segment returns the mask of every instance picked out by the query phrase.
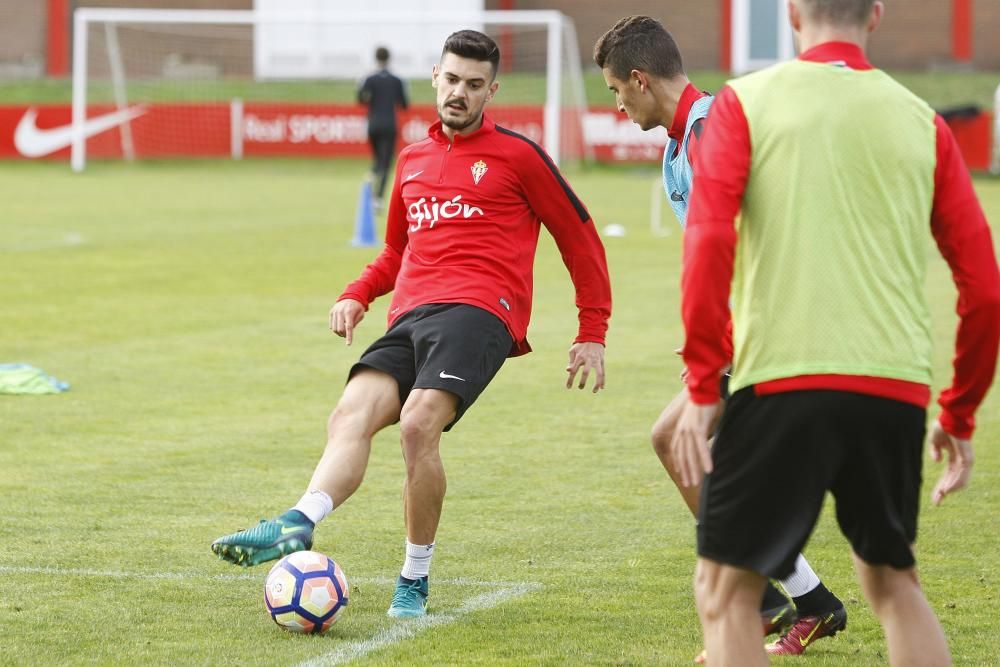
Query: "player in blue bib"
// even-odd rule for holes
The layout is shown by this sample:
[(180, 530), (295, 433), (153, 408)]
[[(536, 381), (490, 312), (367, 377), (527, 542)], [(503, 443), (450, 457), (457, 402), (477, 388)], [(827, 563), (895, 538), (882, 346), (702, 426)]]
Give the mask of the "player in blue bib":
[[(696, 88), (684, 73), (680, 52), (672, 37), (657, 20), (646, 16), (631, 16), (619, 20), (595, 45), (594, 58), (615, 98), (617, 108), (645, 131), (658, 127), (667, 128), (669, 139), (662, 158), (664, 193), (681, 225), (685, 225), (697, 150), (714, 97)], [(766, 648), (771, 655), (800, 654), (815, 640), (835, 634), (846, 627), (846, 611), (841, 601), (822, 584), (801, 553), (793, 575), (779, 582), (792, 599), (793, 604), (772, 585), (766, 589), (761, 608), (764, 634), (780, 633), (781, 637)], [(652, 437), (653, 448), (693, 514), (698, 515), (700, 487), (684, 487), (673, 465), (670, 447), (679, 416), (690, 398), (685, 387), (665, 408), (654, 425)], [(704, 652), (695, 661), (704, 662)], [(775, 502), (782, 502), (780, 490)]]

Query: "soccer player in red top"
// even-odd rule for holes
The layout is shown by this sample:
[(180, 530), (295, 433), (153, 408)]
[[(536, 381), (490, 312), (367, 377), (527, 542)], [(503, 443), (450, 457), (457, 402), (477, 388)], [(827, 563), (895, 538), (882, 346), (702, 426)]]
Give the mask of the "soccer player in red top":
[[(935, 461), (947, 453), (948, 465), (931, 494), (935, 504), (969, 483), (975, 412), (994, 378), (1000, 339), (1000, 277), (990, 231), (956, 142), (945, 122), (928, 105), (868, 62), (863, 48), (882, 18), (883, 4), (875, 0), (790, 0), (789, 17), (801, 51), (798, 58), (730, 82), (717, 96), (702, 144), (685, 235), (682, 306), (690, 399), (678, 423), (671, 448), (684, 485), (703, 483), (699, 516), (696, 597), (710, 662), (759, 666), (768, 662), (757, 635), (747, 630), (767, 577), (783, 577), (813, 530), (828, 490), (835, 497), (837, 522), (849, 543), (863, 591), (885, 631), (891, 665), (948, 665), (951, 661), (945, 635), (919, 584), (914, 555), (932, 366), (930, 321), (925, 296), (927, 245), (932, 236), (949, 266), (958, 292), (953, 383), (940, 395), (941, 412), (931, 428), (930, 443)], [(706, 444), (719, 407), (719, 375), (730, 358), (721, 342), (731, 311), (733, 326), (732, 388), (711, 453)], [(792, 503), (776, 506), (760, 475), (774, 475)], [(809, 643), (809, 632), (783, 637), (784, 645)]]
[(450, 429), (483, 391), (508, 357), (530, 352), (526, 335), (531, 308), (533, 259), (542, 225), (552, 234), (575, 286), (579, 320), (578, 333), (570, 349), (566, 386), (584, 388), (592, 376), (594, 393), (605, 387), (604, 340), (612, 304), (604, 249), (591, 217), (543, 149), (526, 138), (495, 124), (483, 111), (498, 90), (499, 48), (490, 37), (468, 29), (450, 35), (432, 75), (440, 120), (430, 127), (428, 138), (401, 151), (389, 207), (385, 249), (342, 294), (330, 313), (330, 328), (349, 343), (372, 300), (392, 291), (388, 332), (369, 347), (351, 370), (346, 388), (329, 420), (327, 446), (304, 496), (291, 510), (254, 528), (217, 539), (211, 547), (218, 556), (235, 564), (252, 565), (311, 547), (313, 526), (357, 491), (366, 470), (373, 434), (398, 421), (406, 470), (404, 509), (407, 536), (405, 561), (388, 614), (394, 618), (425, 615), (429, 568), (447, 483), (438, 448), (442, 432)]

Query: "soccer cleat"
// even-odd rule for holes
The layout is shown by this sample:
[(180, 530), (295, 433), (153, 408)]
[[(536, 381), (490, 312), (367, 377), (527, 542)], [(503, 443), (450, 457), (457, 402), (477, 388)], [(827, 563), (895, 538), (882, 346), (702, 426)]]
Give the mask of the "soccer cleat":
[[(766, 636), (777, 633), (782, 634), (791, 629), (797, 620), (796, 610), (793, 603), (789, 602), (781, 606), (766, 610), (761, 610), (760, 613), (763, 631), (763, 635)], [(703, 649), (693, 661), (697, 664), (704, 664), (706, 661), (706, 653)]]
[(414, 618), (426, 615), (427, 600), (429, 587), (427, 577), (422, 577), (416, 580), (411, 580), (400, 576), (397, 581), (396, 587), (387, 616), (395, 618)]
[(766, 650), (769, 655), (799, 655), (805, 652), (806, 648), (818, 639), (825, 637), (833, 636), (847, 627), (847, 613), (845, 607), (841, 606), (835, 610), (819, 616), (803, 616), (798, 619), (788, 632), (784, 634), (776, 641), (766, 646)]
[(783, 634), (790, 630), (797, 620), (797, 613), (794, 603), (788, 602), (786, 604), (770, 609), (760, 611), (764, 637), (774, 634)]
[(261, 520), (257, 526), (218, 538), (211, 545), (212, 550), (220, 559), (242, 566), (251, 566), (280, 558), (291, 553), (310, 549), (312, 545), (312, 536), (314, 524), (299, 511), (291, 510), (274, 519), (270, 520)]

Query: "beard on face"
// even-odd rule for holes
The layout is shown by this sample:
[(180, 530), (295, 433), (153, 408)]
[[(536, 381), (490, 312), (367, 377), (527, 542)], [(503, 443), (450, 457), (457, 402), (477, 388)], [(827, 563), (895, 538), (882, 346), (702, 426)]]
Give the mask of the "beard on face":
[[(443, 111), (453, 102), (447, 102), (438, 109), (438, 114), (442, 124), (451, 129), (460, 131), (475, 123), (479, 118), (479, 114), (472, 114), (464, 119), (454, 119), (446, 118)], [(465, 102), (456, 101), (455, 104), (461, 106), (461, 111), (469, 112), (468, 104)]]

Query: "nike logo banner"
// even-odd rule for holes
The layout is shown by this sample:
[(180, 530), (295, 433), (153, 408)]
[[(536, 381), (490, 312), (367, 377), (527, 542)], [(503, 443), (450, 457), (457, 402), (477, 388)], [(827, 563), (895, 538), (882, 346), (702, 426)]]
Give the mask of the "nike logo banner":
[[(245, 157), (256, 156), (369, 157), (366, 111), (357, 104), (289, 102), (245, 102), (242, 106), (242, 126), (235, 134), (231, 126), (234, 113), (229, 101), (199, 102), (153, 102), (120, 110), (107, 103), (88, 105), (88, 119), (83, 131), (87, 138), (87, 158), (122, 158), (120, 127), (129, 122), (137, 158), (232, 157), (234, 134)], [(71, 108), (69, 104), (12, 104), (0, 102), (0, 159), (68, 158), (71, 141)], [(662, 127), (645, 133), (612, 108), (591, 108), (582, 119), (582, 140), (598, 162), (646, 162), (659, 165), (667, 138)], [(989, 168), (992, 120), (987, 113), (954, 126), (968, 165), (977, 171)], [(544, 116), (542, 105), (491, 106), (491, 117), (511, 131), (536, 143), (543, 142)], [(427, 128), (439, 118), (434, 104), (418, 104), (400, 113), (400, 145), (410, 145), (427, 139)], [(410, 168), (400, 178), (413, 174), (417, 168)]]
[[(37, 122), (38, 110), (32, 106), (24, 114), (15, 129), (13, 139), (15, 148), (20, 155), (30, 158), (42, 157), (69, 147), (73, 139), (73, 129), (71, 123), (49, 128), (39, 128)], [(85, 139), (108, 131), (146, 113), (145, 106), (136, 106), (89, 118), (82, 125), (82, 132)]]
[[(83, 130), (86, 140), (87, 158), (123, 158), (121, 129), (128, 122), (137, 156), (141, 158), (216, 157), (228, 158), (232, 155), (231, 111), (229, 103), (148, 103), (120, 109), (104, 104), (90, 106)], [(0, 104), (0, 159), (64, 159), (69, 157), (72, 140), (72, 112), (69, 104), (15, 105)], [(246, 155), (260, 154), (247, 141)]]

